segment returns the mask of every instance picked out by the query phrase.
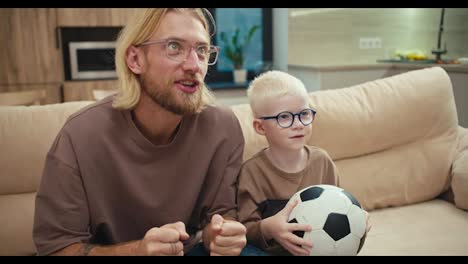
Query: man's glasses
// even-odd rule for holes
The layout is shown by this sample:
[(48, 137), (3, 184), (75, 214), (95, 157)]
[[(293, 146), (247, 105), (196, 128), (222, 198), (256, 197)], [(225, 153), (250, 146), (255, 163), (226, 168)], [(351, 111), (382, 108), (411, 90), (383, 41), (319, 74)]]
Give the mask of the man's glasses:
[(141, 46), (155, 44), (164, 44), (166, 56), (170, 59), (177, 62), (182, 62), (186, 61), (193, 48), (197, 55), (198, 59), (201, 64), (213, 65), (217, 62), (218, 55), (220, 48), (216, 46), (212, 45), (204, 44), (200, 44), (195, 46), (191, 46), (190, 44), (185, 41), (181, 40), (170, 39), (151, 41), (144, 42), (136, 46)]
[(298, 113), (295, 114), (288, 111), (286, 111), (282, 112), (275, 116), (271, 116), (259, 117), (259, 118), (264, 120), (275, 119), (280, 127), (284, 128), (288, 128), (292, 126), (294, 122), (295, 116), (297, 116), (300, 122), (305, 126), (311, 124), (314, 120), (316, 112), (315, 110), (308, 108), (309, 109), (304, 109)]

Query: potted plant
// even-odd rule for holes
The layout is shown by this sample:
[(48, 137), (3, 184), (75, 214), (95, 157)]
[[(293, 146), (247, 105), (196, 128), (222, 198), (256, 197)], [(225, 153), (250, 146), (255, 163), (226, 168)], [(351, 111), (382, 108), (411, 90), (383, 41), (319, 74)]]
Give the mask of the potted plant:
[(220, 38), (224, 45), (222, 50), (225, 57), (231, 61), (233, 65), (234, 71), (234, 82), (238, 83), (242, 83), (246, 81), (247, 73), (246, 69), (244, 68), (245, 58), (245, 52), (254, 34), (260, 27), (259, 25), (254, 25), (249, 28), (248, 34), (244, 36), (243, 40), (240, 40), (239, 33), (240, 35), (240, 29), (236, 28), (229, 40), (226, 32), (220, 32)]

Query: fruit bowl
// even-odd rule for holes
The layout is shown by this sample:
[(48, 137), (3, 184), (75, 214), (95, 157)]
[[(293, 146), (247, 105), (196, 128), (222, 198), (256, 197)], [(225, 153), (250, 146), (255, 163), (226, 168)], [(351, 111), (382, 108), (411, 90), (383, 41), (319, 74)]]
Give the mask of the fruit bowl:
[(468, 65), (468, 57), (461, 57), (463, 58), (459, 58), (457, 61), (461, 64)]

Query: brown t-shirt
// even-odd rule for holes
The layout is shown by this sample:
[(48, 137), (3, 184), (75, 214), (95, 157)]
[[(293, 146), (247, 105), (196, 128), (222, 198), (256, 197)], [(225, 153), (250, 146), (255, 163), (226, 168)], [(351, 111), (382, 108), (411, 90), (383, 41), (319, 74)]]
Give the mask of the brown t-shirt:
[(36, 199), (33, 236), (39, 255), (47, 255), (76, 242), (86, 242), (106, 245), (141, 239), (149, 229), (178, 221), (184, 222), (191, 237), (209, 221), (212, 215), (218, 213), (226, 217), (236, 218), (235, 186), (242, 159), (244, 141), (239, 121), (230, 109), (210, 106), (198, 114), (183, 117), (178, 131), (172, 142), (166, 145), (155, 146), (140, 132), (133, 122), (130, 111), (114, 110), (111, 105), (113, 99), (110, 97), (85, 108), (70, 117), (56, 138), (47, 156), (42, 178)]
[(239, 178), (237, 198), (238, 206), (238, 220), (245, 225), (247, 229), (247, 238), (249, 242), (263, 249), (272, 254), (277, 255), (288, 254), (287, 251), (274, 241), (266, 241), (261, 231), (260, 224), (261, 220), (271, 216), (283, 209), (290, 197), (298, 191), (311, 185), (323, 184), (338, 185), (339, 181), (337, 170), (335, 165), (325, 150), (315, 147), (309, 146), (305, 146), (308, 156), (308, 165), (301, 171), (294, 173), (288, 173), (281, 170), (272, 164), (266, 154), (264, 149), (245, 162), (242, 166)]

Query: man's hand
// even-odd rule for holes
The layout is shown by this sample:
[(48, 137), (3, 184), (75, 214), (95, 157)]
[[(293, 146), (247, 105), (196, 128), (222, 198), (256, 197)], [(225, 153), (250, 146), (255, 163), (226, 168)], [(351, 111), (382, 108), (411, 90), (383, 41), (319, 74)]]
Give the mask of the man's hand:
[(185, 229), (185, 226), (183, 222), (177, 222), (175, 223), (167, 224), (158, 228), (153, 228), (148, 231), (138, 245), (137, 244), (136, 253), (138, 255), (165, 256), (163, 255), (184, 256), (184, 247), (182, 242), (190, 237), (189, 236)]
[(310, 232), (312, 229), (310, 225), (295, 223), (288, 223), (288, 218), (294, 207), (298, 204), (298, 200), (290, 200), (282, 210), (275, 215), (264, 219), (261, 222), (261, 230), (266, 241), (273, 239), (281, 245), (293, 255), (309, 255), (313, 244), (309, 241), (294, 234), (293, 231), (299, 231)]
[(246, 227), (239, 222), (232, 220), (228, 220), (217, 214), (212, 217), (210, 225), (207, 227), (211, 230), (207, 230), (211, 238), (208, 245), (210, 253), (210, 255), (215, 256), (230, 255), (235, 256), (240, 255), (241, 251), (246, 245)]

